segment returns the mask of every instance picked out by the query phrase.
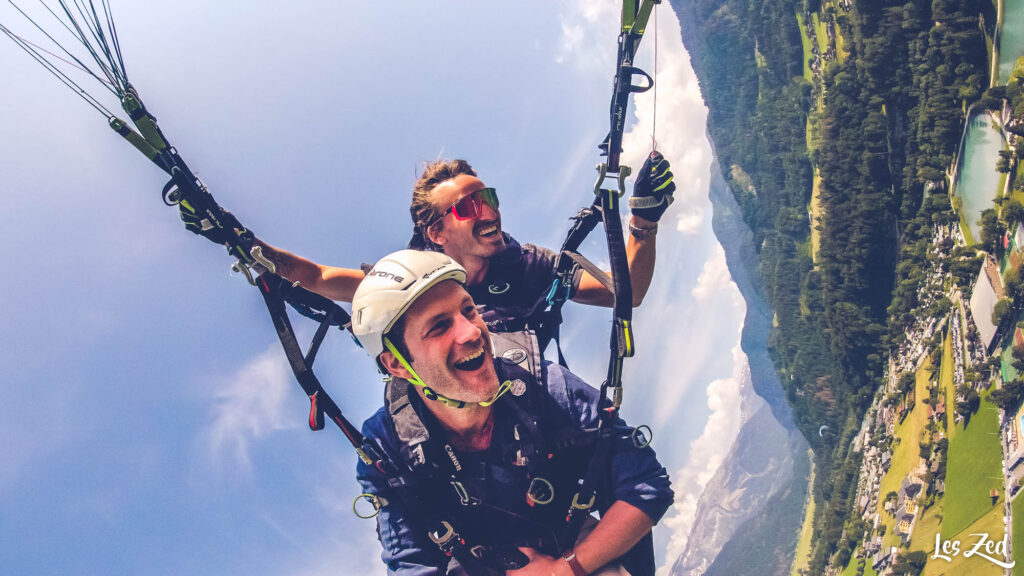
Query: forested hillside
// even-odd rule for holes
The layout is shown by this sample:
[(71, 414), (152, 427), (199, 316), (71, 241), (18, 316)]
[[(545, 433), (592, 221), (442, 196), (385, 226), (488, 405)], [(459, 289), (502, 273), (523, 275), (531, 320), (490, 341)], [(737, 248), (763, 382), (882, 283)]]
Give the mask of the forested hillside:
[(809, 573), (820, 574), (843, 546), (843, 533), (857, 485), (860, 455), (851, 449), (865, 413), (883, 379), (886, 364), (922, 303), (915, 300), (924, 276), (915, 267), (921, 255), (912, 245), (931, 223), (951, 216), (946, 175), (954, 160), (968, 106), (982, 98), (989, 83), (986, 40), (993, 34), (997, 14), (990, 0), (833, 1), (801, 0), (673, 0), (709, 112), (708, 128), (718, 160), (759, 246), (759, 266), (775, 316), (771, 349), (797, 423), (814, 448), (816, 466), (814, 535)]

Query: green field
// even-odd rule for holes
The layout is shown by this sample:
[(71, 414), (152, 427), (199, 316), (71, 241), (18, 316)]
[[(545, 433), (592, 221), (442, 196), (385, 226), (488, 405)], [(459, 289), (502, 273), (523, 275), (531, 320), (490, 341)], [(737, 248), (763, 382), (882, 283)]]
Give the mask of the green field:
[(815, 30), (816, 39), (820, 54), (825, 55), (828, 49), (828, 37), (825, 28), (825, 24), (821, 21), (817, 12), (813, 12), (812, 15), (812, 24)]
[(957, 211), (960, 219), (960, 225), (961, 231), (964, 237), (966, 245), (969, 246), (976, 244), (972, 234), (969, 224), (965, 218), (963, 211)]
[(812, 56), (812, 51), (811, 42), (807, 34), (804, 20), (802, 14), (798, 13), (796, 15), (800, 32), (803, 49), (803, 77), (809, 82), (813, 83), (813, 78), (809, 64), (809, 60)]
[(1001, 496), (1003, 492), (1001, 465), (1002, 455), (999, 437), (998, 408), (986, 400), (992, 388), (982, 393), (981, 407), (971, 418), (966, 430), (961, 423), (951, 427), (947, 462), (944, 533), (958, 533), (991, 509), (992, 501), (988, 492), (994, 488)]
[[(934, 551), (936, 534), (941, 534), (941, 538), (961, 541), (961, 550), (965, 552), (976, 539), (972, 534), (985, 533), (998, 540), (1004, 532), (1002, 521), (1002, 500), (982, 517), (959, 533), (951, 535), (948, 530), (939, 531), (943, 518), (944, 499), (940, 499), (920, 516), (915, 526), (909, 549), (915, 551), (919, 550), (927, 552), (931, 556)], [(998, 576), (1002, 571), (997, 567), (978, 558), (965, 559), (961, 556), (948, 563), (940, 559), (929, 559), (922, 576)]]
[(1024, 550), (1024, 498), (1017, 496), (1011, 503), (1012, 516), (1013, 520), (1012, 541), (1012, 548), (1015, 553), (1014, 557), (1021, 557), (1022, 561), (1017, 563), (1014, 567), (1012, 572), (1013, 576), (1024, 576), (1024, 555), (1018, 551)]
[(808, 450), (811, 463), (811, 469), (808, 482), (807, 502), (805, 506), (805, 512), (796, 550), (793, 567), (791, 572), (792, 576), (797, 576), (801, 569), (805, 569), (810, 559), (811, 545), (811, 540), (813, 532), (813, 522), (815, 507), (813, 494), (814, 478), (813, 453)]
[[(898, 492), (902, 482), (909, 472), (920, 464), (919, 443), (927, 423), (927, 407), (921, 400), (927, 398), (927, 386), (932, 374), (932, 367), (926, 361), (916, 374), (915, 396), (918, 400), (910, 414), (901, 423), (897, 422), (895, 426), (894, 435), (898, 442), (893, 448), (890, 468), (882, 479), (879, 487), (878, 510), (882, 523), (887, 526), (883, 542), (883, 547), (900, 545), (900, 537), (895, 530), (895, 519), (883, 509), (885, 496), (891, 491)], [(948, 338), (945, 348), (949, 349)]]
[(1024, 77), (1024, 56), (1020, 56), (1016, 61), (1013, 69), (1011, 73), (1011, 79), (1020, 77)]
[[(960, 540), (961, 554), (953, 557), (951, 563), (941, 559), (929, 559), (921, 576), (1000, 576), (1004, 573), (1003, 569), (978, 556), (965, 558), (963, 552), (969, 551), (978, 538), (971, 535), (985, 533), (995, 540), (1000, 540), (1004, 533), (1002, 518), (1002, 508), (1000, 504), (960, 532), (952, 536), (944, 531), (942, 537), (948, 540)], [(934, 551), (934, 534), (932, 540), (928, 546), (922, 549), (931, 556)]]
[(910, 550), (925, 550), (930, 552), (934, 545), (935, 534), (939, 533), (941, 524), (943, 517), (943, 498), (938, 498), (936, 503), (923, 512), (916, 523), (914, 529), (909, 547)]
[(820, 245), (820, 231), (816, 229), (820, 218), (820, 195), (821, 179), (817, 169), (815, 167), (812, 187), (811, 210), (812, 216), (811, 237), (812, 261), (817, 262), (817, 257)]
[[(860, 560), (856, 556), (857, 553), (861, 553), (859, 548), (852, 557), (847, 566), (840, 575), (845, 576), (857, 576), (857, 565)], [(871, 563), (872, 559), (869, 558), (864, 559), (865, 564), (862, 576), (877, 576), (877, 572), (872, 568)]]
[[(1014, 379), (1019, 375), (1015, 368), (1013, 367), (1012, 346), (1006, 344), (1000, 356), (1001, 358), (1001, 375), (1004, 382), (1007, 382)], [(1019, 317), (1017, 321), (1021, 321)]]

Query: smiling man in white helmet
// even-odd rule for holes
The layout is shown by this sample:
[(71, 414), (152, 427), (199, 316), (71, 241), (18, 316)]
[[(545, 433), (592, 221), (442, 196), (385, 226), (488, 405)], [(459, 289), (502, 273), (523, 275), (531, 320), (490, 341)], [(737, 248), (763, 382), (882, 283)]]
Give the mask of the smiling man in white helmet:
[[(379, 504), (378, 530), (389, 575), (462, 574), (561, 575), (612, 574), (653, 575), (653, 557), (636, 543), (649, 540), (650, 530), (673, 502), (667, 474), (648, 445), (635, 442), (636, 432), (620, 420), (616, 422), (614, 440), (602, 462), (593, 508), (602, 518), (581, 532), (565, 529), (566, 510), (578, 504), (577, 486), (595, 452), (592, 431), (599, 413), (599, 392), (557, 364), (541, 363), (538, 351), (512, 346), (495, 353), (488, 330), (465, 286), (466, 271), (449, 257), (437, 252), (402, 250), (380, 260), (361, 283), (353, 298), (352, 327), (354, 335), (390, 378), (385, 395), (385, 406), (363, 424), (363, 433), (399, 470), (389, 473), (378, 464), (359, 463), (358, 475), (368, 497)], [(446, 533), (427, 532), (423, 517), (442, 518)], [(425, 514), (418, 503), (431, 509)]]

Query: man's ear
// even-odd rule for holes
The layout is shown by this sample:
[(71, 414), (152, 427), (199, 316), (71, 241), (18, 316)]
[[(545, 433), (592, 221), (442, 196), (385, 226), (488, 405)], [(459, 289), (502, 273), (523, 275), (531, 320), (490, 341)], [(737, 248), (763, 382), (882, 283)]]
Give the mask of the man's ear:
[(433, 243), (443, 247), (447, 240), (441, 229), (443, 224), (438, 222), (433, 224), (426, 229), (427, 238)]
[(412, 380), (412, 374), (407, 370), (393, 353), (389, 350), (383, 351), (379, 357), (380, 364), (393, 376), (407, 380)]

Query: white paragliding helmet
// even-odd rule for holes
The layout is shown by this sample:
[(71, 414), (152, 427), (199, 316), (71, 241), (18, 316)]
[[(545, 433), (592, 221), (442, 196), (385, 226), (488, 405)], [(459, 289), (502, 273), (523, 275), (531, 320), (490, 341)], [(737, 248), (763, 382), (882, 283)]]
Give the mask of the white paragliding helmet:
[(419, 296), (440, 282), (451, 279), (465, 286), (467, 275), (465, 269), (451, 258), (443, 253), (428, 251), (402, 250), (386, 256), (376, 263), (359, 285), (354, 295), (352, 305), (352, 333), (364, 349), (376, 360), (382, 372), (386, 372), (378, 357), (386, 350), (390, 351), (410, 374), (409, 383), (421, 388), (425, 397), (454, 408), (463, 408), (470, 404), (489, 406), (510, 389), (511, 381), (502, 382), (489, 400), (481, 402), (469, 402), (444, 396), (436, 392), (423, 381), (387, 335)]
[(387, 334), (417, 298), (433, 286), (444, 280), (451, 279), (465, 285), (467, 276), (464, 268), (447, 255), (438, 252), (411, 250), (401, 250), (388, 255), (377, 262), (358, 286), (352, 301), (352, 333), (370, 356), (376, 359), (388, 347), (385, 341)]

